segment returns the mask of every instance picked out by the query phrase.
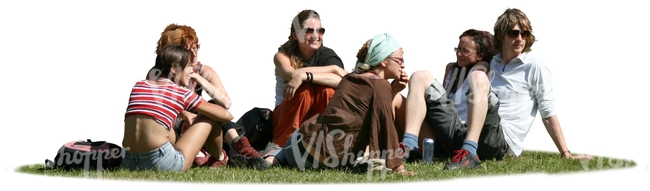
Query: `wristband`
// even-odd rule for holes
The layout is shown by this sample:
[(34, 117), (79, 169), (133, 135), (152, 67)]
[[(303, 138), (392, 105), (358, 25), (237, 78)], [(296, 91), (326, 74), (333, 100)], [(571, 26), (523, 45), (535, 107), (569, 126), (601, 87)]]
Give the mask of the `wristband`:
[(313, 81), (313, 73), (309, 72), (306, 72), (307, 77), (307, 81), (308, 83), (312, 83)]
[(567, 150), (561, 153), (562, 158), (564, 155), (564, 153), (568, 153), (571, 154), (571, 151), (569, 150)]

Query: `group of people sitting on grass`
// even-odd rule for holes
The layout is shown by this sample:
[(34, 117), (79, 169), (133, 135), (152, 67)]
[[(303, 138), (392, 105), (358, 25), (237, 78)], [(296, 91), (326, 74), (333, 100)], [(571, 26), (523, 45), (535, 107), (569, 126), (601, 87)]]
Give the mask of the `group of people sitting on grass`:
[[(530, 51), (535, 39), (530, 21), (522, 11), (512, 8), (505, 11), (496, 21), (493, 34), (487, 31), (468, 29), (459, 36), (458, 46), (454, 48), (457, 60), (446, 65), (444, 77), (437, 79), (425, 70), (415, 72), (410, 75), (405, 71), (404, 52), (398, 41), (390, 34), (380, 33), (363, 43), (356, 56), (357, 60), (351, 72), (346, 72), (341, 58), (331, 49), (322, 45), (325, 30), (322, 26), (319, 14), (313, 10), (303, 10), (294, 17), (287, 41), (279, 47), (274, 57), (276, 83), (275, 92), (275, 106), (272, 117), (273, 139), (263, 151), (252, 148), (246, 136), (241, 136), (234, 127), (232, 114), (228, 111), (231, 101), (216, 71), (196, 59), (200, 44), (195, 31), (189, 26), (171, 24), (162, 32), (156, 51), (157, 56), (154, 65), (143, 80), (136, 82), (132, 89), (125, 115), (125, 126), (122, 146), (128, 149), (122, 158), (122, 166), (130, 170), (145, 169), (185, 171), (194, 166), (207, 166), (215, 168), (227, 166), (247, 167), (262, 170), (273, 167), (350, 169), (355, 167), (361, 158), (381, 160), (389, 171), (410, 176), (416, 173), (405, 169), (404, 163), (421, 159), (423, 138), (433, 138), (436, 158), (450, 159), (444, 168), (448, 170), (479, 167), (482, 160), (500, 160), (509, 155), (515, 157), (522, 153), (524, 141), (538, 112), (561, 157), (569, 159), (591, 158), (571, 154), (566, 145), (555, 107), (550, 72), (541, 60)], [(229, 156), (225, 150), (226, 145), (232, 147), (236, 154)], [(201, 97), (203, 90), (212, 99), (207, 101)], [(407, 96), (399, 93), (408, 86)]]

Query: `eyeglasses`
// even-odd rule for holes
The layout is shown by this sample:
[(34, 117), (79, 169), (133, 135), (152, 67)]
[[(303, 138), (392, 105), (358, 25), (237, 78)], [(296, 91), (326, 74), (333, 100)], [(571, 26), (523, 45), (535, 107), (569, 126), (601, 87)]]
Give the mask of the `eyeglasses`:
[(520, 33), (521, 35), (521, 37), (524, 38), (528, 37), (531, 33), (530, 31), (526, 30), (511, 30), (507, 32), (507, 35), (512, 38), (516, 38)]
[(401, 65), (402, 64), (404, 63), (404, 58), (394, 57), (387, 57), (391, 59), (392, 59), (397, 62), (397, 63)]
[(306, 28), (302, 29), (304, 30), (306, 34), (312, 34), (316, 31), (318, 31), (319, 34), (324, 34), (325, 32), (325, 28)]
[(454, 51), (455, 53), (459, 53), (460, 51), (461, 55), (466, 56), (468, 56), (472, 54), (473, 53), (475, 53), (475, 51), (467, 51), (463, 49), (460, 49), (456, 47), (454, 47)]

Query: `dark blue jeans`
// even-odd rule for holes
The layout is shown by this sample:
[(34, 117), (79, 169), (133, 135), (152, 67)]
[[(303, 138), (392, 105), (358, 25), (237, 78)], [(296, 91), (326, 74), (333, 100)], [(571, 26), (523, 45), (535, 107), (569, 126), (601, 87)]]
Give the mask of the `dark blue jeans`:
[(302, 136), (298, 133), (298, 129), (291, 134), (291, 135), (284, 146), (280, 151), (275, 154), (276, 160), (277, 158), (281, 166), (298, 168), (301, 170), (308, 169), (310, 168), (315, 169), (320, 167), (320, 163), (313, 158), (306, 150), (302, 144)]

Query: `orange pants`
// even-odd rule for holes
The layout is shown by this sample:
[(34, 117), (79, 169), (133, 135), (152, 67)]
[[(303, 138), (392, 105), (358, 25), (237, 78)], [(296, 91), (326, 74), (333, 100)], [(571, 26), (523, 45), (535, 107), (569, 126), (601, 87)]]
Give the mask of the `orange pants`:
[(322, 114), (336, 90), (332, 87), (315, 84), (302, 84), (296, 91), (294, 97), (290, 100), (283, 100), (280, 105), (276, 106), (274, 109), (272, 117), (272, 124), (274, 128), (272, 142), (283, 148), (293, 132), (298, 129), (301, 123), (316, 114)]

